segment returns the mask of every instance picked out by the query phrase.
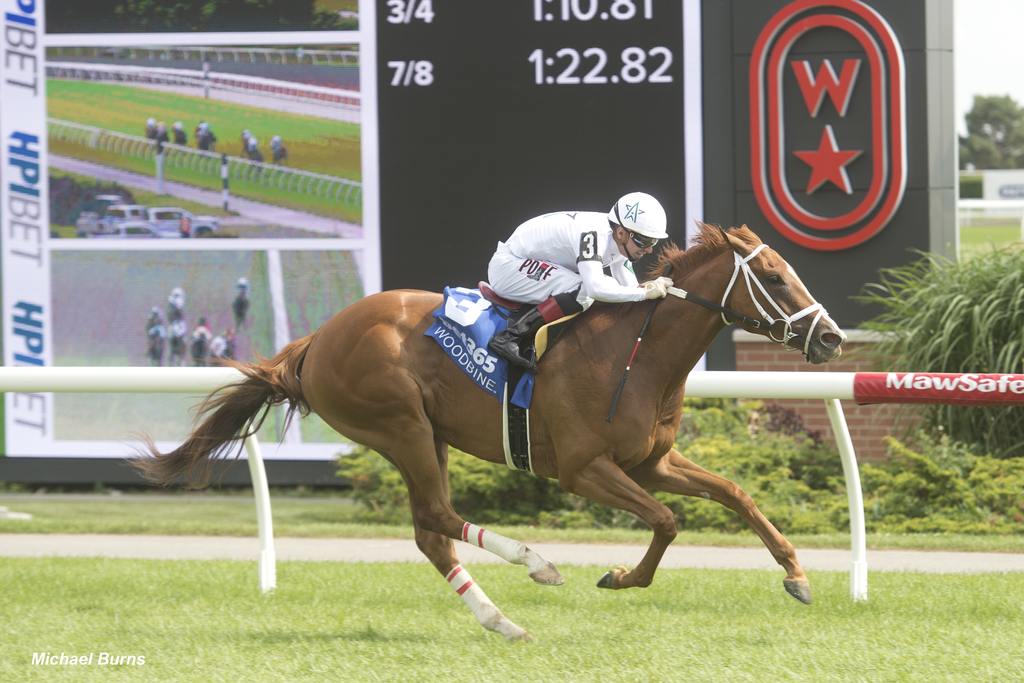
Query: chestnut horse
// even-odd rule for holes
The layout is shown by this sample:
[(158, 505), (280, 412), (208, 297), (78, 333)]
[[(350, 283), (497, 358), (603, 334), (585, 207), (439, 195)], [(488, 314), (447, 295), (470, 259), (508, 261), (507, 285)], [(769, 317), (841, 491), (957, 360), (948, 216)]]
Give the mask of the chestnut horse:
[[(685, 252), (669, 244), (660, 256), (657, 272), (672, 277), (675, 285), (665, 299), (627, 304), (597, 304), (573, 321), (540, 362), (530, 414), (529, 430), (535, 474), (556, 480), (567, 491), (635, 514), (653, 530), (653, 539), (644, 557), (632, 571), (619, 567), (602, 576), (598, 586), (613, 589), (649, 586), (664, 551), (677, 535), (674, 514), (649, 493), (657, 491), (708, 498), (733, 510), (747, 522), (786, 572), (785, 590), (804, 603), (810, 602), (809, 584), (792, 545), (763, 515), (741, 487), (696, 465), (672, 447), (681, 418), (685, 378), (728, 321), (800, 350), (811, 364), (836, 358), (845, 336), (813, 299), (790, 266), (746, 227), (724, 230), (703, 225), (694, 246)], [(504, 463), (501, 410), (424, 333), (441, 301), (440, 294), (400, 289), (369, 296), (341, 311), (312, 334), (288, 345), (273, 360), (235, 365), (247, 378), (211, 394), (200, 409), (201, 423), (176, 451), (137, 459), (134, 464), (151, 480), (166, 484), (181, 476), (205, 482), (211, 457), (224, 457), (241, 432), (254, 433), (270, 405), (288, 402), (289, 414), (315, 412), (338, 432), (379, 452), (399, 469), (408, 488), (417, 546), (470, 607), (480, 624), (511, 639), (527, 638), (527, 632), (502, 615), (460, 564), (451, 539), (471, 542), (513, 563), (526, 565), (533, 581), (549, 585), (563, 583), (556, 568), (525, 545), (467, 522), (452, 507), (448, 491), (447, 445), (495, 463)], [(612, 421), (606, 416), (644, 319), (650, 324)]]

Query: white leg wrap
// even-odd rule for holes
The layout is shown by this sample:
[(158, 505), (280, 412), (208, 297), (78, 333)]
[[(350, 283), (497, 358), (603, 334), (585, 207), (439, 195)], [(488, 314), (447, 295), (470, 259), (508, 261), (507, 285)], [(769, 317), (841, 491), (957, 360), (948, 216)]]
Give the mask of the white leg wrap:
[(509, 562), (515, 564), (526, 565), (531, 573), (545, 568), (549, 564), (542, 557), (522, 543), (495, 533), (473, 524), (465, 522), (462, 532), (462, 540), (491, 552)]
[(459, 563), (447, 574), (446, 579), (455, 591), (464, 601), (478, 621), (484, 628), (497, 632), (510, 639), (520, 639), (528, 636), (526, 631), (507, 619), (502, 613), (491, 601), (463, 566)]

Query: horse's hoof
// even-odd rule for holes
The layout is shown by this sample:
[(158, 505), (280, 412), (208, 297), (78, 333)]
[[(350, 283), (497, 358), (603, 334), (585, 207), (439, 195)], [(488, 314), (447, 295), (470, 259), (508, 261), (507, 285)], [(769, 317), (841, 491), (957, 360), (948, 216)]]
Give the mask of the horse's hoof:
[(626, 567), (620, 565), (609, 571), (601, 577), (597, 584), (598, 588), (617, 589), (621, 588), (620, 581), (623, 575), (627, 574), (630, 570)]
[(804, 604), (811, 604), (812, 600), (809, 583), (806, 579), (802, 580), (788, 579), (788, 578), (783, 581), (786, 592)]
[(505, 639), (511, 642), (529, 642), (533, 640), (531, 635), (524, 629), (509, 621), (507, 620), (496, 629)]
[(530, 573), (529, 575), (536, 583), (544, 585), (563, 585), (564, 579), (553, 563), (548, 562), (545, 567)]

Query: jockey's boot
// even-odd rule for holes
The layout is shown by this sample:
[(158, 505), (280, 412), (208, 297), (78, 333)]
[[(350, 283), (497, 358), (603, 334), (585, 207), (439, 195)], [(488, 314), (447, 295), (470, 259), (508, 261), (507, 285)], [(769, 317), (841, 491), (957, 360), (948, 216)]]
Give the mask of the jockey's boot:
[(488, 349), (518, 367), (532, 373), (537, 372), (537, 365), (534, 359), (523, 356), (521, 349), (528, 346), (534, 335), (547, 321), (538, 307), (534, 307), (513, 322), (504, 330), (495, 335), (488, 344)]

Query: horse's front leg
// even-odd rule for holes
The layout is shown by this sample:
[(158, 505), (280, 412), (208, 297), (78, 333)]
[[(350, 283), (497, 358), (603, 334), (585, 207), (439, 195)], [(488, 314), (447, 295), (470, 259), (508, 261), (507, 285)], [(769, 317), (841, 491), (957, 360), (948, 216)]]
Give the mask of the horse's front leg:
[(788, 572), (783, 586), (792, 596), (806, 604), (811, 603), (811, 594), (807, 578), (798, 560), (793, 546), (760, 511), (750, 496), (734, 482), (706, 470), (689, 460), (673, 449), (660, 459), (647, 462), (630, 472), (630, 476), (645, 489), (711, 499), (736, 512), (754, 531), (761, 539), (773, 557)]
[(670, 509), (655, 499), (633, 480), (609, 456), (600, 456), (581, 469), (559, 481), (565, 490), (599, 503), (627, 511), (636, 515), (650, 527), (655, 535), (642, 561), (632, 571), (620, 566), (605, 574), (598, 583), (598, 587), (614, 589), (649, 586), (665, 550), (677, 535), (674, 516)]

